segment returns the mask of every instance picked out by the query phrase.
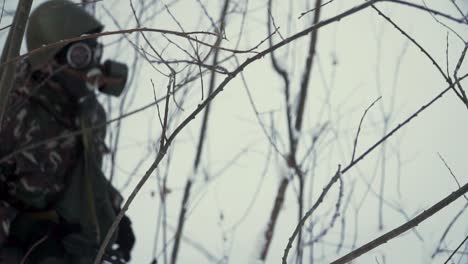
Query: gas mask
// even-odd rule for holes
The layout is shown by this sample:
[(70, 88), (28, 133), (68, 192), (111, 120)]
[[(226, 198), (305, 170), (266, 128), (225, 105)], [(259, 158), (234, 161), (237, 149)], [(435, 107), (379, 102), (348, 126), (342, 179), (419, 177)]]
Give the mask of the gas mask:
[[(103, 46), (94, 39), (89, 39), (70, 44), (59, 52), (55, 57), (60, 65), (67, 65), (64, 72), (70, 80), (64, 82), (65, 86), (70, 86), (66, 89), (72, 89), (71, 94), (75, 97), (80, 97), (80, 93), (90, 92), (97, 90), (105, 94), (116, 96), (120, 96), (126, 84), (128, 73), (128, 67), (124, 64), (112, 60), (108, 60), (101, 64), (100, 63), (102, 55)], [(82, 91), (76, 90), (84, 88), (89, 91)], [(65, 76), (57, 76), (63, 80)]]

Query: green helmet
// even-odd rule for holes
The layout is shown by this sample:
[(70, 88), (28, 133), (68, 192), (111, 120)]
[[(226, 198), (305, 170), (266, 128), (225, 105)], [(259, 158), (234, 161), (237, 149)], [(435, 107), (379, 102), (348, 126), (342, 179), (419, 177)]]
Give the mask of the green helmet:
[[(42, 46), (54, 43), (61, 40), (80, 36), (84, 34), (101, 32), (104, 26), (91, 15), (86, 12), (83, 8), (78, 5), (67, 0), (50, 0), (37, 7), (31, 14), (29, 18), (26, 33), (26, 40), (28, 52)], [(66, 44), (55, 46), (29, 56), (29, 60), (33, 69), (37, 69), (43, 64), (52, 59)]]

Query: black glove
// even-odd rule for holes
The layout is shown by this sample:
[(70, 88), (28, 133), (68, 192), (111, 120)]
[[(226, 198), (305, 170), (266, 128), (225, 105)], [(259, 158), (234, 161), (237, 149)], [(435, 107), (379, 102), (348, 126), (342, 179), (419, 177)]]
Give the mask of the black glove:
[(119, 228), (118, 235), (116, 242), (118, 246), (117, 250), (121, 253), (124, 260), (128, 262), (131, 258), (131, 251), (134, 245), (135, 241), (135, 236), (133, 230), (131, 226), (131, 220), (125, 215), (121, 220), (119, 224)]

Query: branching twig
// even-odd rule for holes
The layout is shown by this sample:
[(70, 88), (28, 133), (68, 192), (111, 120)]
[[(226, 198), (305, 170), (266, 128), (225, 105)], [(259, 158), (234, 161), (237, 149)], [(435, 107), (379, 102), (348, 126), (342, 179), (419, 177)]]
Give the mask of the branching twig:
[[(460, 189), (461, 187), (461, 186), (457, 178), (450, 167), (440, 153), (437, 153), (439, 157), (442, 161), (446, 167), (449, 171), (452, 176)], [(466, 195), (464, 195), (465, 198), (468, 202), (468, 199)]]
[(465, 237), (465, 238), (457, 247), (448, 258), (444, 263), (445, 264), (447, 264), (451, 259), (458, 251), (464, 243), (468, 241), (468, 236)]
[[(183, 200), (181, 204), (181, 208), (179, 214), (178, 224), (176, 230), (175, 240), (171, 257), (171, 263), (175, 264), (177, 259), (181, 239), (186, 216), (187, 208), (188, 203), (191, 192), (191, 188), (193, 184), (193, 177), (188, 177), (185, 187)], [(199, 166), (201, 161), (203, 147), (206, 139), (206, 133), (207, 135), (209, 116), (211, 103), (208, 103), (205, 108), (204, 115), (194, 162), (194, 166), (193, 175), (196, 175)], [(227, 12), (231, 0), (225, 0), (223, 7), (221, 11), (221, 23), (219, 27), (218, 36), (217, 40), (214, 47), (219, 47), (222, 40), (222, 30), (224, 30)], [(216, 71), (211, 72), (209, 87), (208, 96), (212, 93), (216, 86)], [(213, 58), (212, 64), (217, 66), (219, 57), (219, 49), (215, 48)]]
[(368, 111), (373, 107), (375, 103), (379, 101), (382, 97), (381, 96), (372, 102), (369, 106), (364, 112), (361, 118), (356, 135), (354, 142), (353, 149), (353, 151), (351, 161), (354, 161), (355, 154), (357, 146), (358, 140), (360, 133), (363, 121)]
[[(378, 141), (356, 159), (343, 169), (344, 170), (339, 171), (332, 177), (323, 190), (317, 201), (314, 205), (304, 216), (296, 227), (292, 235), (289, 239), (282, 258), (283, 264), (287, 264), (287, 257), (288, 253), (297, 234), (304, 224), (307, 219), (313, 212), (322, 202), (324, 198), (327, 194), (332, 185), (337, 181), (339, 177), (353, 167), (377, 147), (384, 142), (396, 132), (411, 121), (423, 111), (435, 102), (441, 98), (447, 92), (452, 89), (454, 84), (452, 84), (447, 88), (440, 93), (434, 98), (405, 120)], [(462, 79), (456, 80), (456, 83), (460, 82), (464, 78), (468, 77), (467, 73)]]
[(343, 180), (340, 176), (339, 181), (339, 192), (337, 201), (335, 205), (335, 211), (327, 227), (322, 230), (319, 234), (310, 241), (309, 241), (304, 244), (310, 245), (316, 243), (326, 236), (326, 235), (333, 227), (336, 221), (339, 217), (340, 215), (340, 211), (343, 198), (344, 188)]
[[(26, 53), (19, 56), (13, 57), (2, 64), (0, 66), (1, 67), (5, 66), (5, 64), (13, 63), (33, 54), (35, 54), (54, 47), (63, 46), (70, 43), (88, 39), (94, 39), (99, 37), (115, 35), (124, 34), (138, 33), (145, 32), (152, 32), (164, 34), (174, 35), (180, 37), (185, 38), (209, 47), (213, 47), (213, 45), (199, 40), (191, 35), (206, 35), (217, 36), (217, 34), (215, 33), (203, 31), (181, 32), (169, 30), (152, 28), (142, 27), (141, 28), (125, 29), (121, 30), (101, 32), (101, 33), (86, 34), (76, 37), (65, 39), (34, 49)], [(226, 48), (220, 48), (226, 51), (231, 51), (235, 53), (251, 53), (256, 47), (248, 50), (234, 50)]]
[(439, 241), (438, 245), (436, 249), (432, 255), (431, 258), (433, 258), (439, 253), (442, 251), (441, 246), (449, 232), (454, 225), (457, 221), (463, 214), (468, 207), (468, 203), (465, 203), (465, 205), (452, 219), (445, 229)]
[(426, 210), (421, 213), (417, 216), (411, 220), (396, 228), (388, 232), (376, 239), (366, 244), (344, 256), (332, 262), (332, 264), (340, 264), (347, 263), (377, 247), (385, 243), (411, 229), (415, 227), (441, 210), (447, 206), (467, 192), (468, 192), (468, 183), (463, 186)]
[[(420, 50), (432, 63), (437, 69), (444, 78), (449, 85), (452, 85), (452, 81), (450, 77), (451, 76), (446, 75), (442, 68), (428, 52), (413, 38), (387, 16), (376, 7), (372, 6), (373, 9), (381, 16), (385, 19), (393, 26), (403, 35), (410, 40), (413, 44), (417, 46)], [(451, 88), (460, 99), (467, 107), (468, 109), (468, 104), (464, 99), (460, 92), (455, 89), (455, 87)]]
[(400, 0), (384, 0), (382, 1), (388, 2), (395, 3), (410, 7), (421, 10), (422, 11), (428, 12), (435, 15), (443, 17), (454, 22), (460, 23), (463, 24), (467, 24), (468, 22), (466, 22), (464, 17), (460, 18), (461, 19), (455, 18), (449, 15), (433, 9), (428, 8), (422, 5), (416, 4), (412, 2)]
[(310, 210), (308, 210), (304, 216), (299, 222), (294, 231), (292, 235), (289, 239), (282, 258), (282, 262), (283, 264), (287, 264), (287, 256), (294, 240), (297, 235), (302, 228), (306, 221), (318, 207), (321, 204), (331, 188), (334, 184), (334, 183), (338, 181), (342, 174), (341, 173), (341, 165), (339, 165), (337, 171), (323, 190), (316, 202), (312, 207)]
[(331, 3), (336, 0), (330, 0), (324, 3), (319, 5), (319, 7), (314, 7), (314, 8), (301, 13), (299, 17), (297, 18), (300, 19), (305, 15), (309, 13), (313, 12), (317, 10), (317, 11), (321, 8)]
[[(174, 130), (166, 142), (163, 148), (159, 150), (155, 160), (137, 184), (114, 221), (111, 226), (99, 250), (94, 263), (99, 264), (107, 246), (120, 221), (132, 202), (152, 173), (164, 157), (168, 149), (175, 138), (206, 106), (211, 101), (222, 92), (228, 83), (248, 66), (252, 63), (262, 58), (266, 55), (302, 37), (307, 35), (313, 31), (330, 24), (338, 21), (349, 16), (365, 9), (379, 0), (370, 0), (347, 10), (337, 15), (322, 21), (304, 30), (299, 32), (284, 40), (260, 52), (246, 60), (219, 84), (217, 88), (187, 117)], [(373, 147), (355, 161), (354, 165), (377, 146)], [(460, 80), (466, 77), (465, 75)]]

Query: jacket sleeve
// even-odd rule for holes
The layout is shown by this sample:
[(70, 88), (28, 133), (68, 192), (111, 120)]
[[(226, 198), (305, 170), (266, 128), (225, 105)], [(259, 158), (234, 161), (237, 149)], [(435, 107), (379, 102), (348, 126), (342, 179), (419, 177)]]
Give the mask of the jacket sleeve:
[(71, 132), (54, 119), (52, 115), (41, 106), (27, 100), (20, 103), (20, 107), (14, 113), (9, 112), (0, 133), (0, 143), (2, 147), (0, 153), (0, 164), (5, 163), (12, 164), (14, 168), (13, 172), (7, 176), (8, 196), (10, 204), (23, 209), (39, 210), (47, 208), (57, 195), (64, 189), (67, 173), (74, 164), (77, 154), (76, 137), (67, 135)]

